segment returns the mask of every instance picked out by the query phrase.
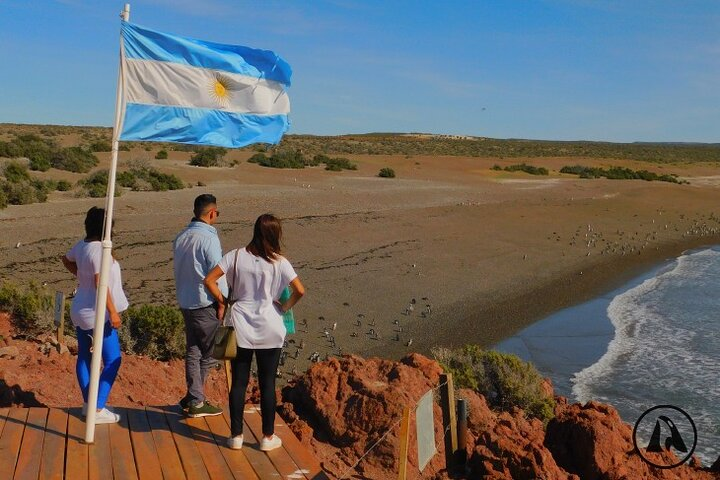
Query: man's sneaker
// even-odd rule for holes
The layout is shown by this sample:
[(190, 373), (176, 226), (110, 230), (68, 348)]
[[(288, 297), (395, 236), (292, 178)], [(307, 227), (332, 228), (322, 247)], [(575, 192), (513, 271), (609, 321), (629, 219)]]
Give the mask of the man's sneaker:
[(243, 444), (243, 436), (241, 433), (241, 435), (233, 437), (229, 437), (227, 440), (227, 446), (232, 449), (237, 450), (241, 449)]
[(188, 410), (190, 406), (190, 398), (189, 396), (185, 396), (179, 401), (179, 405), (184, 412)]
[(221, 408), (212, 405), (206, 401), (196, 406), (192, 405), (191, 404), (188, 410), (188, 416), (194, 418), (198, 417), (213, 416), (221, 415), (223, 411)]
[(270, 439), (263, 437), (260, 444), (260, 450), (264, 451), (268, 451), (273, 450), (282, 446), (282, 442), (280, 438), (273, 434)]
[(112, 412), (106, 408), (102, 408), (99, 412), (96, 413), (95, 424), (107, 424), (116, 423), (120, 421), (120, 415)]

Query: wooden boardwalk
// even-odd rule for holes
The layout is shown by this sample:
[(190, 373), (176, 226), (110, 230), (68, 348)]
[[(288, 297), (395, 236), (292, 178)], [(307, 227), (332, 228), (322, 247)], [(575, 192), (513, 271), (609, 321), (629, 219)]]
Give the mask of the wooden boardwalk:
[(319, 480), (328, 478), (313, 455), (299, 441), (280, 417), (276, 416), (276, 434), (283, 440), (283, 447), (267, 453), (259, 450), (259, 439), (261, 435), (261, 418), (256, 406), (246, 405), (244, 443), (242, 450), (231, 450), (224, 445), (229, 432), (229, 417), (226, 407), (224, 415), (193, 419), (184, 417), (178, 407), (115, 408), (122, 417), (120, 424), (97, 425), (94, 445), (83, 444), (85, 425), (78, 409), (34, 408), (0, 408), (0, 480), (11, 479), (105, 480), (212, 479), (274, 479)]

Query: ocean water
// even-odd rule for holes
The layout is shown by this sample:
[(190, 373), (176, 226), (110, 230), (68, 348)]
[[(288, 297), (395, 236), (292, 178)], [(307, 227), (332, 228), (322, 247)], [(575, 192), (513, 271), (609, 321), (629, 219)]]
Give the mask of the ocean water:
[[(692, 417), (698, 432), (696, 453), (706, 467), (720, 457), (720, 247), (690, 252), (609, 294), (582, 305), (565, 310), (539, 322), (497, 345), (496, 349), (516, 354), (535, 363), (541, 373), (552, 379), (559, 394), (567, 395), (573, 401), (597, 400), (615, 406), (625, 421), (633, 425), (645, 410), (659, 404), (670, 404), (680, 407)], [(648, 441), (649, 432), (643, 432), (641, 439)]]

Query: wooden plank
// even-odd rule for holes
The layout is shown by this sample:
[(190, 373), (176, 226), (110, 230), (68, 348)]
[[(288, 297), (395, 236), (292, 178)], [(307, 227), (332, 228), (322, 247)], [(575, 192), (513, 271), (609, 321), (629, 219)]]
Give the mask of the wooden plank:
[(137, 480), (138, 478), (128, 424), (127, 409), (117, 407), (116, 411), (120, 416), (120, 422), (108, 425), (110, 440), (112, 467), (114, 478), (120, 479)]
[(67, 442), (65, 464), (65, 477), (68, 479), (88, 480), (89, 476), (89, 446), (84, 443), (85, 424), (81, 418), (81, 412), (79, 408), (69, 409), (68, 416), (68, 427)]
[[(277, 470), (283, 477), (300, 478), (304, 478), (304, 471), (299, 468), (286, 450), (283, 444), (283, 447), (266, 452), (268, 457)], [(263, 436), (262, 429), (262, 421), (260, 409), (255, 406), (246, 405), (244, 417), (245, 423), (255, 436), (259, 441)]]
[[(88, 476), (89, 480), (107, 480), (112, 467), (112, 455), (111, 453), (109, 424), (100, 424), (95, 426), (95, 433), (94, 444), (88, 445)], [(85, 426), (83, 423), (83, 430)]]
[(164, 413), (173, 436), (183, 467), (186, 477), (190, 479), (210, 479), (195, 441), (194, 442), (190, 427), (183, 421), (183, 417), (175, 411), (170, 409), (164, 409)]
[(180, 457), (171, 431), (163, 412), (149, 406), (146, 410), (147, 419), (151, 430), (160, 464), (164, 478), (170, 480), (185, 480), (185, 475)]
[(37, 480), (39, 475), (44, 436), (48, 413), (48, 408), (33, 407), (28, 409), (28, 414), (20, 449), (18, 456), (14, 479), (19, 480)]
[[(259, 477), (263, 479), (278, 478), (279, 474), (267, 455), (263, 452), (259, 450), (259, 442), (245, 421), (243, 434), (244, 436), (244, 442), (242, 451), (245, 455), (248, 461)], [(230, 419), (229, 408), (225, 408), (223, 412), (223, 416), (226, 421), (228, 426), (230, 425)], [(255, 407), (251, 405), (245, 405), (245, 416), (250, 409)]]
[(320, 462), (308, 448), (302, 444), (282, 418), (276, 414), (275, 427), (275, 434), (280, 437), (283, 442), (283, 446), (298, 466), (306, 478), (313, 480), (329, 480), (329, 478), (322, 468)]
[(64, 476), (65, 452), (65, 441), (68, 424), (68, 415), (67, 411), (61, 409), (51, 408), (48, 416), (42, 452), (42, 457), (39, 475), (39, 480), (62, 480)]
[(14, 473), (20, 449), (22, 437), (25, 429), (25, 423), (28, 413), (28, 409), (24, 408), (10, 408), (7, 416), (5, 425), (0, 438), (0, 472), (5, 472), (9, 477)]
[(130, 430), (130, 437), (139, 479), (142, 480), (154, 480), (163, 478), (163, 474), (152, 433), (145, 410), (143, 407), (125, 409)]
[(0, 434), (1, 436), (6, 420), (6, 418), (9, 412), (9, 408), (7, 407), (3, 407), (5, 408), (0, 408)]
[(188, 418), (184, 420), (189, 427), (209, 475), (212, 480), (233, 480), (234, 477), (217, 445), (213, 436), (209, 430), (207, 424), (203, 418)]
[(230, 434), (230, 430), (228, 425), (222, 416), (215, 416), (211, 417), (206, 417), (205, 420), (223, 456), (236, 480), (248, 480), (259, 479), (242, 450), (233, 450), (226, 446), (226, 441)]

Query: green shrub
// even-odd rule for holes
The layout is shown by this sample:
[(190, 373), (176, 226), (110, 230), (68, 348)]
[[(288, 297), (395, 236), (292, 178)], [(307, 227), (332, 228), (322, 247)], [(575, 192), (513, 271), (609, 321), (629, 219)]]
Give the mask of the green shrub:
[(162, 305), (144, 305), (139, 307), (132, 307), (123, 313), (123, 322), (119, 332), (121, 343), (124, 350), (129, 353), (143, 355), (162, 360), (168, 360), (174, 358), (181, 358), (185, 353), (185, 330), (184, 321), (179, 310), (173, 307)]
[(252, 163), (261, 164), (265, 162), (268, 160), (265, 154), (263, 153), (257, 153), (253, 155), (247, 160), (248, 163)]
[(347, 158), (338, 157), (336, 158), (327, 158), (325, 161), (326, 166), (326, 170), (334, 171), (349, 170), (357, 170), (357, 165), (349, 161)]
[(45, 200), (47, 195), (36, 189), (34, 185), (26, 181), (17, 183), (3, 182), (0, 186), (4, 193), (8, 204), (15, 205), (22, 205), (40, 202)]
[(257, 161), (261, 166), (273, 168), (280, 168), (301, 169), (305, 167), (305, 163), (306, 161), (304, 156), (300, 150), (283, 149), (281, 150), (276, 150), (271, 157), (267, 157), (263, 160)]
[(607, 169), (595, 167), (588, 167), (580, 165), (564, 166), (559, 173), (573, 174), (577, 175), (581, 178), (597, 178), (604, 177), (608, 179), (618, 180), (627, 179), (639, 179), (647, 181), (661, 181), (673, 183), (682, 183), (678, 179), (676, 175), (671, 175), (665, 174), (661, 175), (645, 170), (641, 170), (635, 171), (626, 167), (620, 167), (614, 166)]
[(17, 333), (23, 335), (35, 335), (52, 330), (54, 326), (53, 296), (32, 281), (29, 286), (23, 289), (11, 283), (5, 283), (0, 286), (0, 309), (12, 314), (11, 321)]
[(56, 190), (59, 191), (68, 191), (72, 188), (72, 184), (66, 180), (58, 180), (56, 186)]
[(31, 178), (27, 168), (23, 165), (16, 161), (12, 161), (7, 163), (4, 169), (3, 174), (7, 181), (13, 183), (19, 183), (25, 181), (30, 181)]
[(56, 151), (50, 160), (53, 167), (63, 170), (79, 173), (85, 173), (98, 164), (98, 161), (94, 154), (80, 147), (69, 147)]
[(155, 156), (155, 159), (167, 159), (168, 157), (168, 153), (166, 150), (162, 149), (157, 152)]
[(395, 178), (396, 176), (395, 172), (392, 168), (386, 167), (380, 170), (378, 174), (378, 177), (385, 178)]
[[(100, 170), (93, 173), (87, 177), (79, 181), (78, 183), (83, 189), (85, 195), (94, 198), (101, 198), (107, 196), (108, 176), (108, 170)], [(115, 188), (115, 196), (117, 197), (121, 195), (121, 189)]]
[(446, 371), (452, 373), (455, 387), (473, 389), (484, 395), (490, 405), (501, 410), (508, 410), (514, 407), (522, 408), (529, 416), (536, 417), (546, 422), (554, 416), (555, 399), (544, 392), (542, 385), (543, 379), (533, 365), (513, 355), (484, 350), (473, 344), (455, 350), (443, 349), (433, 349), (433, 354)]
[(130, 188), (134, 190), (138, 187), (137, 177), (130, 171), (124, 171), (116, 173), (116, 183), (123, 187)]
[(88, 147), (91, 152), (110, 152), (112, 149), (112, 145), (110, 141), (106, 140), (98, 140), (91, 143)]
[(17, 158), (23, 156), (22, 149), (15, 143), (0, 141), (0, 157), (11, 158)]
[(143, 166), (138, 166), (130, 169), (129, 171), (119, 172), (116, 177), (117, 184), (131, 189), (135, 191), (151, 190), (152, 191), (162, 191), (183, 189), (186, 185), (175, 175), (162, 173), (155, 168)]
[(223, 165), (223, 158), (227, 151), (225, 148), (219, 147), (204, 147), (193, 155), (190, 160), (189, 164), (195, 166), (209, 167), (214, 166), (219, 166)]
[(502, 167), (500, 165), (496, 164), (495, 163), (491, 169), (492, 170), (497, 171), (501, 171), (502, 169)]
[(537, 167), (523, 163), (521, 164), (517, 164), (504, 167), (504, 170), (509, 172), (520, 171), (533, 175), (538, 175), (547, 176), (550, 172), (544, 167)]

